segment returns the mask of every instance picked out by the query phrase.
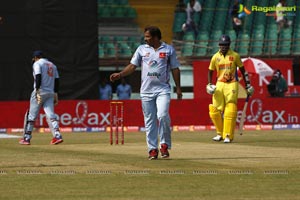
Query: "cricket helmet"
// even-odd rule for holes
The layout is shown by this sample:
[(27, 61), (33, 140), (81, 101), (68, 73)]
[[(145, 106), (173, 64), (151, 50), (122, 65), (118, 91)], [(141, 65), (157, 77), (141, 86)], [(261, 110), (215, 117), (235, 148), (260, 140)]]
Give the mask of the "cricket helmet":
[(229, 36), (227, 35), (222, 35), (219, 40), (219, 45), (230, 45), (231, 41)]

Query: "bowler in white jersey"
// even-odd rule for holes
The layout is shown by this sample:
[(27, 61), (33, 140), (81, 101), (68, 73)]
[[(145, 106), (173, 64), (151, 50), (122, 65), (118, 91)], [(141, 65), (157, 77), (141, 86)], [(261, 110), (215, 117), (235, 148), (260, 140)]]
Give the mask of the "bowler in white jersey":
[(169, 158), (169, 150), (172, 146), (171, 139), (171, 121), (169, 113), (171, 89), (169, 82), (170, 78), (170, 73), (171, 71), (176, 87), (177, 99), (182, 99), (182, 93), (180, 83), (180, 71), (179, 66), (180, 64), (177, 58), (176, 52), (173, 46), (167, 44), (161, 41), (161, 32), (159, 28), (155, 26), (149, 26), (144, 29), (144, 39), (146, 44), (140, 45), (135, 52), (129, 64), (120, 72), (111, 74), (110, 78), (111, 82), (117, 80), (134, 72), (137, 67), (141, 67), (141, 82), (140, 95), (142, 103), (142, 107), (146, 132), (146, 139), (148, 147), (149, 160), (157, 159), (159, 150), (160, 147), (161, 157), (164, 158)]
[(47, 117), (47, 121), (50, 129), (52, 133), (53, 137), (50, 144), (58, 144), (64, 141), (63, 140), (59, 130), (59, 125), (56, 116), (54, 112), (54, 107), (58, 102), (58, 98), (57, 94), (59, 89), (59, 75), (56, 66), (51, 62), (43, 57), (42, 51), (35, 51), (33, 54), (33, 65), (34, 89), (31, 95), (29, 111), (25, 114), (24, 125), (24, 133), (23, 138), (18, 142), (23, 145), (29, 145), (32, 137), (32, 132), (34, 127), (34, 123), (42, 106)]

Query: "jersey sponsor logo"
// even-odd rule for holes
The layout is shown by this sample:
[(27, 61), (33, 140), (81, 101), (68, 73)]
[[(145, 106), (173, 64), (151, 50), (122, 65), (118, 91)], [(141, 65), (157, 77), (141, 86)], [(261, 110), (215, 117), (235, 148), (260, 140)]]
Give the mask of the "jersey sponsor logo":
[(220, 64), (218, 65), (220, 70), (232, 69), (231, 68), (231, 64), (233, 63), (228, 63), (230, 64)]
[(152, 68), (157, 67), (157, 61), (153, 60), (151, 61), (150, 61), (148, 65)]
[(159, 54), (159, 58), (166, 58), (166, 52), (160, 52)]
[(159, 76), (160, 78), (161, 74), (157, 72), (149, 72), (148, 71), (147, 76), (152, 77), (157, 77), (159, 80)]

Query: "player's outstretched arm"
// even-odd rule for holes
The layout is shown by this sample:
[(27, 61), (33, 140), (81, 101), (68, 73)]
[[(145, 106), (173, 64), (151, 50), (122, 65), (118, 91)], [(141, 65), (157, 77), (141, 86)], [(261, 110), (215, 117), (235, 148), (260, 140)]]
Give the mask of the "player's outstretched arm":
[(116, 80), (122, 79), (121, 78), (129, 75), (134, 72), (137, 66), (133, 65), (134, 64), (130, 64), (126, 66), (122, 71), (118, 73), (114, 73), (110, 75), (110, 81), (114, 82)]

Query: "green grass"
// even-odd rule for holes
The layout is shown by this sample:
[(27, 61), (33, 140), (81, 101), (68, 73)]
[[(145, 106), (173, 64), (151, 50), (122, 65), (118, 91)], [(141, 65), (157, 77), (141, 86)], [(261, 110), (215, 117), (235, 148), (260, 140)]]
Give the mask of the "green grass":
[(64, 134), (64, 143), (57, 145), (50, 145), (51, 134), (33, 134), (32, 145), (24, 146), (18, 144), (18, 139), (0, 139), (0, 199), (31, 199), (40, 200), (57, 199), (61, 200), (70, 199), (120, 199), (124, 200), (157, 199), (171, 200), (194, 199), (217, 200), (221, 199), (240, 200), (279, 200), (286, 199), (293, 200), (300, 199), (300, 131), (248, 131), (242, 136), (236, 134), (234, 143), (228, 144), (211, 141), (215, 133), (210, 131), (173, 133), (173, 147), (170, 153), (172, 158), (165, 160), (161, 159), (149, 161), (147, 157), (147, 151), (144, 133), (125, 133), (125, 145), (109, 145), (109, 135), (105, 133), (82, 133)]

